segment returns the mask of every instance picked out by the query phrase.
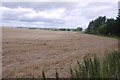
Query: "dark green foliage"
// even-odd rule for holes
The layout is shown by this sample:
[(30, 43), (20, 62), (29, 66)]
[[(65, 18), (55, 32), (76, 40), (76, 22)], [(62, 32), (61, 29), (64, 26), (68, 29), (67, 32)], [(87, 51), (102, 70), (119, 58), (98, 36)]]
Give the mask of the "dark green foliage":
[(93, 20), (89, 23), (87, 30), (86, 28), (86, 33), (97, 34), (98, 32), (99, 27), (105, 23), (106, 21), (106, 17), (105, 16), (103, 17), (98, 17), (97, 19)]
[(89, 23), (88, 27), (85, 32), (91, 34), (99, 34), (113, 36), (113, 35), (118, 36), (120, 36), (120, 30), (119, 32), (120, 28), (119, 29), (120, 21), (120, 16), (118, 15), (117, 19), (112, 19), (114, 18), (108, 19), (104, 16), (105, 17), (99, 17), (94, 20), (93, 20)]
[(78, 31), (75, 29), (70, 29), (70, 31)]
[(100, 76), (100, 70), (99, 72), (100, 68), (99, 65), (100, 67), (100, 63), (98, 59), (96, 58), (98, 57), (94, 57), (93, 60), (91, 57), (88, 56), (84, 57), (84, 63), (80, 65), (82, 66), (79, 65), (81, 64), (78, 64), (80, 68), (79, 72), (80, 71), (83, 72), (79, 74), (81, 74), (80, 77), (83, 78), (99, 78)]
[(70, 31), (70, 29), (66, 29), (66, 31)]
[(82, 28), (81, 27), (77, 27), (76, 31), (77, 30), (78, 31), (82, 31)]
[(118, 17), (116, 17), (117, 19), (116, 20), (116, 24), (118, 31), (118, 36), (120, 36), (120, 30), (119, 32), (120, 28), (120, 8), (119, 10)]
[(111, 53), (107, 55), (106, 54), (107, 58), (103, 61), (103, 64), (102, 65), (104, 70), (103, 71), (103, 77), (107, 77), (120, 78), (120, 53), (115, 51)]
[(66, 29), (62, 28), (58, 30), (62, 31), (66, 31)]
[(98, 33), (102, 34), (106, 34), (107, 30), (107, 26), (106, 28), (107, 24), (104, 24), (102, 25), (98, 28)]

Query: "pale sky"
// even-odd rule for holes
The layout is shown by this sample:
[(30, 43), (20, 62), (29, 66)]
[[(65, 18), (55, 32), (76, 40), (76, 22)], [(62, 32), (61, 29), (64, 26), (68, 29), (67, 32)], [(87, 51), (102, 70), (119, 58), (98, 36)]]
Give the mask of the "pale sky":
[(98, 17), (99, 16), (105, 16), (108, 18), (116, 18), (116, 17), (118, 13), (118, 3), (116, 2), (109, 2), (104, 0), (104, 2), (69, 2), (2, 2), (2, 7), (1, 5), (0, 9), (2, 12), (2, 25), (7, 26), (25, 27), (40, 27), (61, 28), (74, 28), (81, 27), (85, 29), (88, 25), (90, 21)]

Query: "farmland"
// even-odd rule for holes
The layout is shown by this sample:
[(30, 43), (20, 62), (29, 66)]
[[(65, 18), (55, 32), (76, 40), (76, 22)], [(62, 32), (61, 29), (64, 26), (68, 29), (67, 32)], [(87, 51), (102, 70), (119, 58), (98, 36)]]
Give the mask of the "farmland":
[(11, 78), (20, 77), (18, 76), (25, 77), (30, 77), (32, 76), (37, 77), (41, 77), (41, 71), (44, 70), (48, 78), (49, 77), (55, 77), (55, 69), (56, 67), (60, 77), (69, 77), (69, 67), (74, 68), (77, 62), (77, 60), (82, 62), (82, 58), (87, 54), (93, 55), (95, 54), (100, 57), (104, 56), (104, 53), (108, 51), (110, 51), (114, 49), (117, 50), (118, 48), (118, 41), (117, 39), (104, 37), (97, 36), (86, 34), (85, 34), (78, 32), (57, 31), (41, 30), (26, 29), (14, 28), (9, 28), (6, 27), (2, 28), (2, 52), (3, 50), (2, 57), (2, 68), (3, 72), (2, 73), (4, 78), (8, 77)]

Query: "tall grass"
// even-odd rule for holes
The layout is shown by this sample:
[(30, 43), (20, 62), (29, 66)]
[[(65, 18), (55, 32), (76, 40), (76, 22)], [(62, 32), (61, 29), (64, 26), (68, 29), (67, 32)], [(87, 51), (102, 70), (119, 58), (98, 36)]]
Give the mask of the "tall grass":
[(46, 80), (45, 72), (42, 70), (42, 76), (43, 80)]
[[(103, 58), (99, 58), (96, 56), (92, 56), (92, 57), (88, 55), (83, 58), (83, 62), (81, 63), (78, 61), (77, 60), (78, 68), (72, 69), (71, 67), (70, 70), (70, 76), (69, 78), (73, 80), (81, 80), (81, 78), (89, 78), (87, 79), (92, 78), (115, 78), (115, 80), (120, 80), (120, 52), (118, 51), (111, 51), (113, 52), (108, 52)], [(46, 76), (44, 71), (42, 69), (42, 79), (40, 80), (48, 80), (51, 79), (46, 77), (48, 76)], [(59, 74), (56, 67), (55, 72), (55, 80), (60, 80), (61, 78), (60, 79)], [(33, 80), (35, 79), (34, 74), (33, 72), (33, 76), (31, 73), (30, 75), (32, 79)], [(17, 77), (15, 78), (22, 78), (19, 76)], [(8, 78), (6, 78), (1, 79), (4, 80)]]
[(109, 54), (105, 55), (104, 59), (103, 57), (102, 60), (95, 56), (94, 57), (86, 56), (82, 59), (84, 59), (82, 64), (81, 65), (78, 60), (78, 63), (77, 61), (79, 68), (74, 70), (74, 71), (72, 70), (70, 70), (70, 72), (72, 71), (71, 76), (71, 77), (76, 78), (113, 78), (120, 79), (120, 53), (116, 51), (112, 51), (114, 52), (108, 53)]
[[(78, 60), (77, 62), (78, 66), (79, 67), (74, 69), (70, 68), (70, 79), (77, 80), (79, 80), (81, 78), (114, 78), (120, 80), (120, 52), (116, 51), (112, 51), (114, 52), (108, 52), (102, 59), (97, 57), (98, 56), (89, 57), (91, 56), (86, 56), (83, 58), (83, 62), (81, 64)], [(57, 72), (57, 68), (56, 70), (56, 74), (55, 72), (56, 80), (57, 80), (61, 79), (59, 77), (59, 73)], [(45, 76), (46, 78), (44, 71), (42, 71), (43, 79), (44, 80), (45, 80)]]

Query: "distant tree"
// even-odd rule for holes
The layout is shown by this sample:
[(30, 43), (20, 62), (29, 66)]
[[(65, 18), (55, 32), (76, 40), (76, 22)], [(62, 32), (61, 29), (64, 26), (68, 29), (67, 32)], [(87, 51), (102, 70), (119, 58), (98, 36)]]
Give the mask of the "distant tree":
[(87, 30), (86, 28), (86, 33), (92, 33), (92, 32), (94, 25), (94, 21), (92, 20), (89, 24)]
[(117, 34), (119, 37), (120, 35), (120, 30), (119, 32), (120, 28), (120, 10), (119, 8), (118, 17), (117, 15), (116, 19), (117, 17), (116, 22)]
[(94, 20), (92, 20), (89, 24), (87, 30), (86, 28), (86, 33), (97, 34), (98, 32), (99, 27), (105, 23), (106, 21), (106, 17), (105, 16), (101, 17), (102, 16), (99, 17)]
[(72, 29), (67, 29), (65, 30), (70, 31)]
[(105, 17), (99, 17), (94, 20), (93, 20), (89, 23), (88, 27), (85, 32), (91, 34), (98, 34), (109, 35), (113, 35), (120, 36), (120, 30), (119, 32), (120, 28), (120, 25), (119, 27), (120, 23), (120, 14), (119, 12), (117, 19), (113, 19), (113, 18), (108, 19), (104, 16)]
[(107, 26), (106, 28), (107, 24), (105, 24), (101, 25), (98, 29), (98, 33), (103, 34), (108, 34), (106, 33), (107, 31)]
[(107, 35), (115, 35), (116, 31), (116, 28), (115, 23), (116, 23), (114, 19), (110, 18), (112, 19), (107, 19), (107, 23), (106, 21), (107, 24), (106, 29), (107, 27), (107, 32), (106, 30)]
[(62, 31), (66, 31), (66, 29), (62, 28), (58, 30)]
[(77, 27), (77, 31), (82, 31), (82, 28), (81, 27)]
[(116, 16), (117, 20), (117, 22), (118, 20), (120, 24), (120, 8), (119, 10), (117, 18)]
[(77, 31), (77, 29), (73, 29), (73, 31)]

